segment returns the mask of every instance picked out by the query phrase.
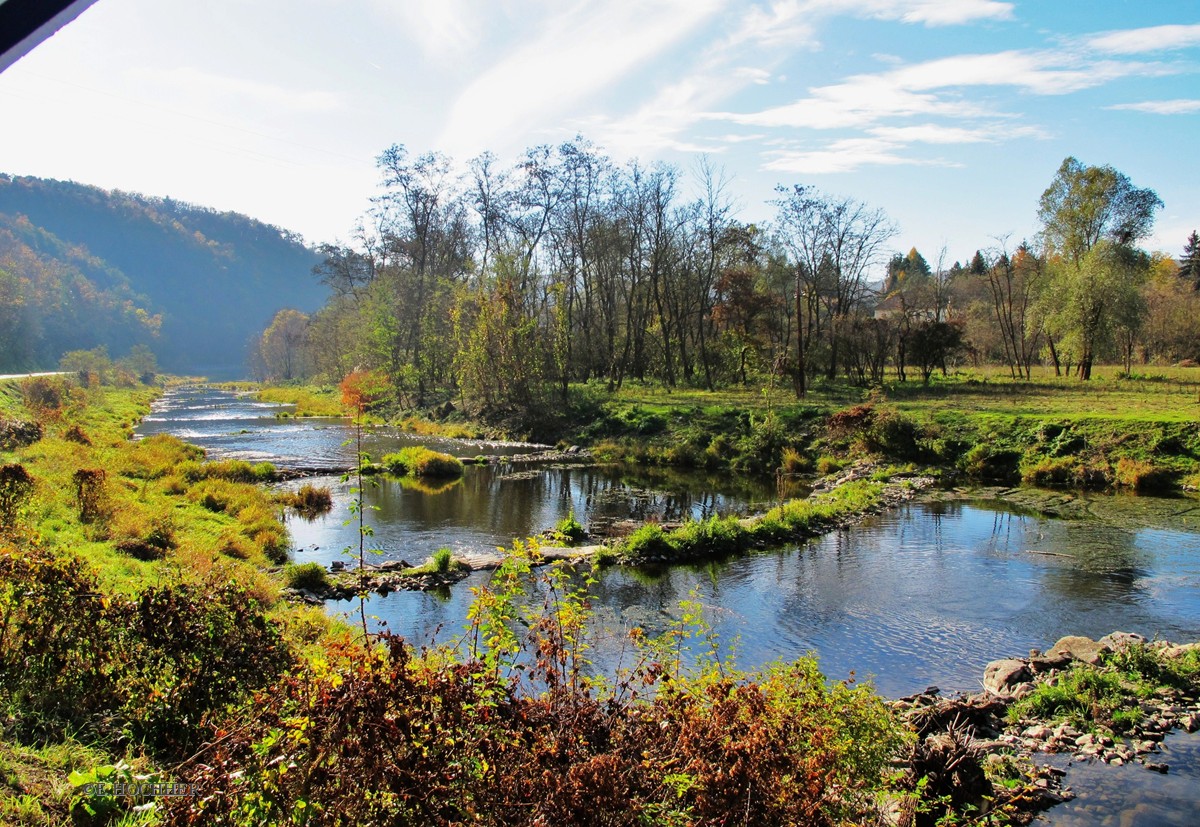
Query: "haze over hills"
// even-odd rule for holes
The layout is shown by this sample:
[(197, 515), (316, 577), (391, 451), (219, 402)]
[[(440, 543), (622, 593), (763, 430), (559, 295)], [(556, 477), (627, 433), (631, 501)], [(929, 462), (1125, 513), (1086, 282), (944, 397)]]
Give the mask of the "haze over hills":
[(249, 342), (282, 306), (309, 312), (323, 305), (328, 291), (311, 273), (320, 257), (296, 235), (238, 213), (221, 212), (175, 200), (101, 189), (83, 184), (0, 174), (0, 372), (53, 367), (63, 351), (106, 345), (113, 356), (121, 356), (135, 343), (149, 344), (165, 369), (226, 377), (243, 371)]

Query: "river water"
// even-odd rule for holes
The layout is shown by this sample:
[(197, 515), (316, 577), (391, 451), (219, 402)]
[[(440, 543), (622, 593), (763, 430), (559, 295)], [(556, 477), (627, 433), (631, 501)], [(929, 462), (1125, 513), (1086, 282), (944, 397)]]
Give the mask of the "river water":
[[(598, 669), (611, 670), (628, 654), (624, 643), (629, 627), (661, 631), (679, 617), (681, 600), (698, 600), (720, 638), (723, 653), (747, 668), (815, 652), (829, 677), (870, 679), (883, 694), (896, 697), (937, 685), (945, 692), (976, 690), (986, 662), (1048, 646), (1065, 633), (1101, 636), (1116, 629), (1175, 640), (1200, 640), (1200, 500), (1098, 497), (1088, 504), (1089, 519), (1061, 520), (1019, 513), (997, 500), (968, 500), (903, 506), (797, 547), (698, 567), (605, 570), (590, 591), (595, 618), (593, 659)], [(774, 487), (707, 476), (580, 468), (495, 465), (468, 468), (463, 480), (439, 488), (382, 478), (364, 492), (379, 559), (403, 559), (416, 565), (443, 545), (459, 552), (487, 551), (548, 528), (572, 511), (583, 524), (626, 517), (671, 520), (761, 510), (781, 495)], [(344, 466), (353, 461), (344, 420), (276, 419), (280, 407), (222, 391), (195, 388), (170, 391), (140, 426), (140, 435), (167, 431), (206, 448), (210, 455), (272, 461), (282, 467)], [(1054, 824), (1111, 823), (1141, 827), (1193, 823), (1200, 786), (1183, 780), (1200, 776), (1200, 749), (1193, 738), (1179, 740), (1168, 781), (1137, 767), (1073, 769), (1067, 780), (1089, 792), (1077, 802), (1051, 811)], [(477, 572), (444, 594), (403, 592), (369, 600), (370, 621), (421, 644), (460, 635), (474, 586), (486, 585), (490, 573)], [(349, 484), (332, 475), (313, 481), (335, 489), (335, 510), (313, 521), (289, 519), (297, 562), (346, 560), (345, 548), (357, 546), (357, 529), (348, 525)], [(364, 447), (375, 456), (414, 441), (461, 456), (522, 453), (536, 446), (418, 438), (384, 429), (368, 432)], [(329, 607), (335, 614), (352, 608), (345, 603)]]

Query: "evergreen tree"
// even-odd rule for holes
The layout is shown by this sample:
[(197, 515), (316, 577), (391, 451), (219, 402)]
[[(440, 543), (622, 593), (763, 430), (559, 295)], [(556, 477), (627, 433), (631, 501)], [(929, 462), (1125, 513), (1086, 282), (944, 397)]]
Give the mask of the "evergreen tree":
[(1183, 254), (1180, 260), (1179, 276), (1189, 281), (1195, 290), (1200, 290), (1200, 235), (1194, 230), (1190, 235), (1185, 246)]

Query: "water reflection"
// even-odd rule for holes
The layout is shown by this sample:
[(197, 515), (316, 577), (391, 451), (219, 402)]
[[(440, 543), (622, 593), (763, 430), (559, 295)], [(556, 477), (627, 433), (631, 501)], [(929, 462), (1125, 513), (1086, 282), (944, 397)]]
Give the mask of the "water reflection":
[[(1136, 764), (1119, 767), (1083, 762), (1069, 765), (1065, 782), (1078, 794), (1076, 799), (1053, 808), (1034, 823), (1058, 827), (1190, 827), (1197, 823), (1196, 805), (1200, 802), (1200, 734), (1187, 735), (1180, 733), (1167, 738), (1163, 755), (1156, 758), (1169, 764), (1169, 774), (1158, 775)], [(1062, 766), (1066, 762), (1060, 757), (1052, 762)]]
[[(591, 590), (601, 641), (594, 655), (600, 668), (610, 668), (616, 656), (602, 641), (619, 642), (631, 624), (662, 632), (678, 615), (678, 602), (692, 596), (706, 606), (715, 629), (725, 643), (738, 639), (738, 660), (747, 667), (817, 651), (829, 676), (870, 675), (885, 695), (905, 695), (935, 683), (946, 691), (976, 689), (987, 660), (1046, 646), (1065, 633), (1099, 636), (1117, 629), (1176, 639), (1200, 637), (1200, 538), (1189, 532), (1133, 531), (1119, 541), (1107, 526), (1089, 534), (1087, 526), (1014, 514), (993, 503), (904, 507), (794, 549), (698, 567), (606, 571)], [(435, 620), (453, 630), (461, 627), (467, 604), (464, 589), (434, 608), (419, 594), (372, 600), (372, 609), (396, 631), (423, 640)], [(487, 582), (481, 573), (470, 582)], [(1055, 554), (1032, 553), (1055, 548)]]

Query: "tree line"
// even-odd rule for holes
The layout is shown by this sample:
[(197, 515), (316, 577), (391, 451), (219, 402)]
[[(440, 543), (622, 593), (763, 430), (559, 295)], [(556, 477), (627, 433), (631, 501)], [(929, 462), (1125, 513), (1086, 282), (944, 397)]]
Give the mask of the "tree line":
[(1010, 248), (1006, 237), (962, 263), (946, 264), (944, 250), (933, 265), (917, 251), (890, 255), (897, 228), (880, 208), (804, 186), (777, 189), (772, 220), (758, 225), (737, 220), (726, 177), (703, 161), (688, 178), (673, 165), (614, 162), (584, 138), (529, 149), (512, 165), (487, 152), (460, 169), (439, 152), (415, 156), (398, 144), (379, 155), (382, 189), (350, 244), (324, 245), (315, 273), (333, 292), (330, 301), (313, 315), (281, 310), (256, 343), (256, 369), (262, 376), (284, 381), (317, 377), (335, 381), (355, 370), (377, 371), (401, 407), (421, 407), (452, 398), (480, 418), (529, 424), (568, 401), (572, 383), (596, 382), (613, 391), (631, 380), (704, 388), (768, 382), (790, 385), (800, 397), (817, 378), (878, 384), (889, 370), (904, 382), (962, 362), (1006, 364), (1017, 377), (1044, 363), (1087, 380), (1095, 363), (1110, 359), (1168, 361), (1199, 357), (1195, 334), (1200, 300), (1195, 233), (1179, 263), (1136, 246), (1149, 234), (1160, 199), (1110, 167), (1090, 167), (1068, 157), (1040, 199), (1040, 236)]

